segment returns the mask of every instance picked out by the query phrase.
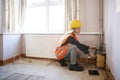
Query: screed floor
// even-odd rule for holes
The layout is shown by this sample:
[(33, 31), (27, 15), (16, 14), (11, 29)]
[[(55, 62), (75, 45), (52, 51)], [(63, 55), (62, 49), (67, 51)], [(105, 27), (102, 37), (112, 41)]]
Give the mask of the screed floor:
[[(71, 71), (68, 69), (68, 65), (67, 67), (64, 67), (60, 66), (60, 65), (57, 61), (47, 60), (43, 60), (29, 59), (23, 58), (19, 60), (18, 60), (13, 63), (3, 66), (0, 66), (0, 80), (1, 80), (10, 75), (16, 73), (27, 74), (32, 75), (43, 76), (45, 77), (44, 80), (105, 80), (105, 73), (103, 69), (101, 69), (94, 67), (83, 65), (81, 66), (84, 66), (84, 71)], [(97, 70), (99, 73), (99, 75), (89, 75), (88, 70)]]

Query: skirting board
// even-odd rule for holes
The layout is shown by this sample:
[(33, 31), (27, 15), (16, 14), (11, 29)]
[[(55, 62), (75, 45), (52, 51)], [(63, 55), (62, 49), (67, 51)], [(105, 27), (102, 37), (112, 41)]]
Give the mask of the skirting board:
[[(22, 57), (27, 58), (38, 59), (38, 60), (42, 59), (43, 61), (43, 59), (48, 60), (57, 61), (57, 59), (52, 58), (48, 58), (36, 57), (26, 56), (25, 54), (22, 54), (18, 55), (14, 57), (10, 58), (6, 60), (0, 60), (0, 66), (2, 66), (13, 62)], [(89, 59), (91, 60), (87, 61), (87, 58), (81, 58), (77, 60), (79, 61), (78, 62), (82, 63), (86, 63), (87, 62), (89, 64), (94, 64), (95, 66), (95, 60), (93, 59)]]
[(15, 61), (21, 57), (24, 57), (26, 55), (24, 54), (20, 54), (14, 57), (9, 58), (5, 60), (0, 60), (0, 66), (1, 66), (11, 63)]
[(109, 67), (106, 65), (105, 66), (105, 67), (106, 78), (108, 78), (105, 80), (115, 80), (111, 72)]

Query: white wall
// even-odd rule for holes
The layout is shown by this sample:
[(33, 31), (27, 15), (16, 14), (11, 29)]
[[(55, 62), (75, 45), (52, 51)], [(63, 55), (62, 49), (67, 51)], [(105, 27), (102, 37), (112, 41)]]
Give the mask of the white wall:
[(54, 52), (56, 48), (57, 44), (57, 42), (59, 39), (61, 35), (25, 35), (25, 42), (26, 46), (25, 44), (26, 48), (26, 56), (38, 57), (51, 58), (55, 58), (55, 56)]
[(80, 15), (79, 18), (80, 16), (80, 21), (82, 22), (82, 26), (81, 31), (84, 32), (99, 32), (99, 11), (98, 13), (99, 9), (98, 11), (99, 7), (99, 0), (79, 0), (80, 11), (80, 13), (78, 9), (78, 11)]
[(1, 30), (2, 26), (2, 0), (0, 0), (0, 60), (2, 60), (2, 58), (3, 54), (2, 56), (3, 50), (3, 46), (2, 48), (3, 44), (3, 35), (1, 34), (2, 30), (1, 32), (2, 28)]
[(2, 0), (0, 0), (0, 34), (2, 31)]
[(3, 60), (5, 60), (12, 57), (17, 55), (21, 53), (22, 53), (22, 36), (18, 34), (4, 34), (3, 37)]
[(3, 25), (3, 21), (2, 16), (3, 18), (3, 12), (2, 14), (3, 10), (3, 6), (2, 3), (3, 5), (3, 0), (0, 0), (0, 60), (5, 60), (14, 56), (18, 54), (22, 53), (22, 40), (20, 39), (22, 39), (21, 35), (17, 34), (3, 34), (2, 31)]
[(4, 35), (0, 34), (0, 60), (3, 60), (3, 36)]
[[(25, 37), (25, 42), (26, 46), (25, 44), (26, 52), (26, 56), (38, 57), (51, 58), (56, 58), (55, 55), (55, 53), (54, 53), (58, 42), (60, 38), (62, 35), (63, 34), (59, 35), (27, 35), (23, 36)], [(88, 45), (97, 45), (97, 39), (98, 41), (97, 35), (93, 34), (95, 35), (90, 34), (92, 35), (88, 34), (84, 35), (86, 34), (82, 35), (80, 35), (80, 39), (79, 37), (80, 42), (85, 44)]]
[[(116, 11), (117, 5), (116, 6), (117, 1), (116, 3), (117, 0), (104, 0), (104, 21), (105, 25), (104, 23), (105, 31), (105, 40), (106, 48), (107, 56), (106, 54), (107, 60), (107, 65), (109, 66), (112, 73), (115, 79), (116, 80), (120, 80), (120, 63), (119, 65), (120, 59), (120, 21), (119, 23), (120, 19), (120, 12), (118, 12)], [(120, 10), (120, 7), (119, 8)]]

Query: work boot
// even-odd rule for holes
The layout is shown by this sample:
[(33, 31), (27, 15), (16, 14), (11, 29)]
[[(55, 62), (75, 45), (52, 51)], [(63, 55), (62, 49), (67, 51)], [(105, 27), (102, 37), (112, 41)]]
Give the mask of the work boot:
[(63, 59), (62, 59), (57, 62), (59, 62), (61, 66), (67, 66), (67, 64), (65, 60)]
[(78, 71), (83, 71), (83, 67), (79, 66), (75, 64), (74, 65), (70, 65), (69, 68), (69, 70)]

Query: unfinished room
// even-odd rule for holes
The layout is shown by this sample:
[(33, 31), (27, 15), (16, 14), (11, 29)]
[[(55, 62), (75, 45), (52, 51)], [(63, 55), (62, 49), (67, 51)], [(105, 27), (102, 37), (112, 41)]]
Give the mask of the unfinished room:
[(0, 80), (120, 80), (120, 22), (120, 0), (0, 0)]

